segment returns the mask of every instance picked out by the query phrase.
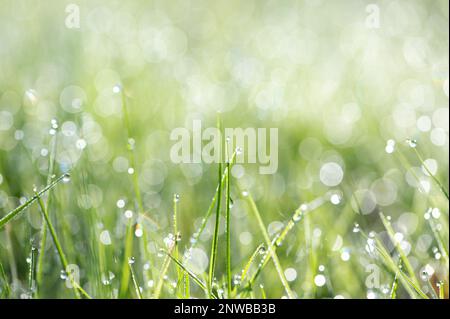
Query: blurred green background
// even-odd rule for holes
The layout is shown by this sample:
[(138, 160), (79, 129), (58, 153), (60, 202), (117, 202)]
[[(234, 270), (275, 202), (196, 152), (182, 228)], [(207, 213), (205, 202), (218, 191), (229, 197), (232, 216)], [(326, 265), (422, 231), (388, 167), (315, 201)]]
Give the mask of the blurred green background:
[[(157, 247), (171, 231), (173, 193), (179, 195), (180, 252), (189, 245), (189, 237), (197, 230), (213, 196), (217, 181), (217, 165), (173, 163), (169, 159), (171, 129), (191, 126), (193, 119), (202, 119), (204, 127), (215, 126), (218, 111), (225, 127), (279, 128), (279, 157), (277, 174), (259, 175), (255, 164), (245, 164), (232, 170), (232, 267), (237, 274), (263, 238), (236, 187), (237, 183), (254, 197), (271, 236), (276, 234), (298, 206), (332, 191), (343, 195), (337, 204), (325, 203), (295, 227), (277, 253), (292, 288), (299, 298), (386, 298), (393, 278), (378, 259), (367, 251), (365, 238), (351, 230), (357, 222), (365, 232), (375, 231), (390, 245), (378, 213), (389, 215), (416, 272), (432, 268), (437, 280), (448, 280), (448, 271), (424, 215), (431, 206), (441, 210), (435, 214), (448, 249), (448, 202), (405, 140), (413, 139), (431, 171), (448, 190), (448, 89), (448, 1), (362, 1), (358, 0), (252, 1), (44, 1), (0, 0), (0, 216), (4, 215), (47, 182), (52, 141), (56, 141), (55, 174), (71, 171), (71, 182), (59, 185), (51, 194), (49, 210), (70, 263), (80, 266), (80, 284), (95, 298), (117, 297), (121, 276), (126, 227), (125, 210), (137, 211), (132, 181), (121, 97), (112, 88), (120, 83), (127, 98), (131, 134), (135, 140), (136, 170), (146, 214), (159, 223), (157, 229), (145, 219), (141, 224), (154, 236), (144, 244), (156, 258), (151, 266), (156, 277), (163, 259), (157, 257)], [(31, 246), (39, 243), (42, 220), (35, 204), (0, 232), (0, 259), (13, 290), (13, 297), (27, 297), (28, 263)], [(61, 298), (73, 296), (60, 277), (61, 265), (48, 237), (40, 297)], [(201, 239), (194, 269), (206, 270), (214, 224), (212, 217)], [(279, 298), (285, 294), (271, 263), (258, 281), (265, 286), (268, 297)], [(144, 291), (151, 290), (157, 277), (145, 282), (141, 270), (147, 263), (139, 248), (142, 237), (135, 237), (133, 253), (137, 277)], [(330, 161), (339, 165), (344, 177), (335, 185), (319, 172)], [(379, 286), (371, 287), (367, 282), (371, 263), (380, 266)], [(74, 7), (79, 8), (79, 29), (67, 24)], [(55, 136), (50, 133), (52, 118), (59, 123)], [(162, 297), (174, 297), (170, 284), (163, 291)], [(225, 264), (219, 258), (217, 276), (220, 280)], [(169, 268), (168, 281), (176, 278), (175, 268)], [(320, 273), (327, 279), (325, 284), (315, 281)], [(225, 246), (221, 239), (219, 255), (223, 257)], [(203, 296), (193, 286), (193, 296)], [(433, 288), (422, 282), (424, 292)], [(379, 23), (372, 24), (378, 10)], [(408, 297), (402, 289), (399, 296)]]

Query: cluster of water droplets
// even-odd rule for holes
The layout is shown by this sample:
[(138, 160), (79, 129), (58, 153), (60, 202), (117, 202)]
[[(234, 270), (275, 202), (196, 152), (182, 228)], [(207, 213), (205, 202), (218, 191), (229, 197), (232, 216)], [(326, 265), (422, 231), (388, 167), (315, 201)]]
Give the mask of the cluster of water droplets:
[(56, 119), (52, 119), (51, 122), (51, 126), (49, 130), (49, 134), (52, 135), (56, 135), (57, 131), (57, 130), (59, 127), (58, 121)]

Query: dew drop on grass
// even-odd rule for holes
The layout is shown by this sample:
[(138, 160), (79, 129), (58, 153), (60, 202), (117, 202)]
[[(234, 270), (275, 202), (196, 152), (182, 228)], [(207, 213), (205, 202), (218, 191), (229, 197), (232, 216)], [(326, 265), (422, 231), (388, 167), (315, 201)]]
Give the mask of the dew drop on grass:
[(431, 212), (431, 216), (436, 219), (439, 219), (441, 215), (441, 212), (439, 208), (433, 208)]
[(130, 169), (129, 167), (127, 171), (129, 175), (135, 174), (133, 173), (135, 172), (134, 168), (130, 167)]
[(407, 139), (406, 142), (408, 146), (412, 148), (416, 148), (417, 146), (417, 140), (413, 139)]
[(122, 90), (122, 88), (120, 84), (115, 84), (117, 85), (114, 85), (112, 90), (113, 90), (114, 93), (120, 93)]
[(111, 245), (111, 238), (110, 234), (108, 230), (103, 230), (100, 234), (100, 242), (104, 245)]
[(335, 193), (330, 196), (330, 202), (335, 205), (336, 205), (340, 204), (341, 200), (341, 198), (340, 194), (336, 193)]
[(360, 227), (358, 223), (355, 223), (354, 227), (353, 228), (353, 233), (357, 233), (360, 232)]
[(130, 265), (135, 263), (135, 257), (130, 257), (128, 260), (128, 262)]
[(58, 127), (58, 123), (56, 119), (52, 119), (51, 122), (51, 126), (53, 129), (57, 129)]
[(389, 139), (386, 144), (386, 145), (385, 149), (386, 153), (390, 154), (394, 152), (395, 150), (395, 144), (396, 144), (394, 140), (390, 139)]
[(421, 278), (423, 281), (427, 281), (430, 277), (427, 271), (425, 270), (424, 269), (421, 273)]
[(125, 205), (125, 200), (121, 199), (120, 199), (116, 202), (116, 206), (119, 208), (123, 208)]
[(180, 195), (178, 194), (174, 194), (174, 200), (175, 202), (179, 202), (180, 198)]
[(133, 216), (133, 212), (131, 210), (127, 210), (124, 212), (124, 216), (128, 219), (131, 219)]
[(66, 280), (68, 276), (66, 271), (62, 270), (60, 272), (60, 279), (65, 280)]
[(137, 224), (136, 227), (135, 232), (135, 236), (139, 238), (143, 236), (143, 231), (141, 226), (139, 225), (141, 224)]
[(319, 265), (318, 269), (321, 273), (322, 272), (325, 270), (325, 266), (323, 265)]
[(128, 149), (130, 150), (134, 150), (135, 146), (135, 140), (133, 138), (129, 138), (128, 141)]
[(69, 183), (71, 179), (71, 177), (69, 173), (65, 173), (62, 180), (64, 184), (65, 183)]

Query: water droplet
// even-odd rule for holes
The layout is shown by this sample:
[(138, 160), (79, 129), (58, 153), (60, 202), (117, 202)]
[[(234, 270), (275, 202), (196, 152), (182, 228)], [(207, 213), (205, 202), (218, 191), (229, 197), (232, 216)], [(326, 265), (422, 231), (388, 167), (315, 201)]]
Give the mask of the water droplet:
[(421, 274), (421, 278), (422, 280), (427, 281), (430, 277), (427, 271), (425, 270), (423, 270)]
[(441, 212), (439, 208), (433, 208), (431, 212), (432, 217), (436, 219), (439, 219), (441, 215)]
[(130, 150), (134, 150), (135, 146), (135, 140), (133, 138), (129, 138), (128, 141), (128, 149)]
[(406, 142), (408, 146), (412, 148), (416, 148), (417, 144), (417, 140), (413, 139), (407, 139)]
[(67, 183), (70, 182), (71, 178), (70, 174), (69, 173), (65, 173), (63, 176), (63, 180), (62, 178), (63, 183)]
[(130, 167), (131, 168), (128, 168), (127, 172), (129, 172), (127, 173), (131, 175), (134, 174), (135, 171), (134, 168)]
[(135, 235), (135, 236), (139, 238), (143, 236), (143, 231), (140, 224), (136, 224)]
[(248, 191), (242, 191), (242, 195), (243, 197), (247, 197), (249, 195)]
[(267, 251), (266, 252), (266, 247), (265, 246), (261, 246), (259, 249), (259, 254), (264, 255), (265, 255)]
[(242, 154), (243, 150), (241, 147), (237, 147), (235, 150), (237, 156), (238, 155)]
[(133, 216), (133, 212), (131, 210), (127, 210), (124, 212), (124, 216), (128, 219), (132, 218)]
[(120, 84), (117, 84), (113, 86), (113, 92), (116, 93), (120, 93), (122, 90), (122, 88)]
[(128, 259), (128, 263), (130, 264), (134, 264), (135, 262), (135, 257), (131, 257)]
[(330, 196), (330, 202), (335, 205), (336, 205), (340, 204), (341, 200), (341, 196), (339, 194), (335, 193)]
[(59, 128), (58, 127), (58, 123), (57, 119), (52, 119), (51, 122), (51, 127), (55, 129)]
[(322, 272), (325, 270), (325, 266), (323, 265), (319, 265), (318, 269), (321, 273)]
[(395, 146), (396, 144), (394, 140), (390, 139), (389, 139), (386, 144), (386, 145), (385, 149), (386, 153), (390, 154), (394, 152), (395, 150)]
[(174, 200), (175, 202), (179, 202), (180, 198), (180, 195), (178, 194), (174, 194)]
[(360, 228), (359, 224), (355, 223), (354, 227), (353, 228), (353, 232), (356, 233), (360, 232)]
[(63, 270), (61, 270), (60, 273), (60, 277), (61, 279), (66, 280), (68, 277), (67, 272)]
[(116, 202), (116, 206), (119, 208), (123, 208), (125, 205), (125, 200), (121, 199), (120, 199)]

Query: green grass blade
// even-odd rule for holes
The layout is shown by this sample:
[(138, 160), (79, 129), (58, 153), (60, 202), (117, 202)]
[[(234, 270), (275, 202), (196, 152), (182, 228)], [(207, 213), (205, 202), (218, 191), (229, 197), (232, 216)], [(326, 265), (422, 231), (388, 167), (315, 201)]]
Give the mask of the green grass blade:
[[(41, 198), (38, 194), (36, 194), (39, 206), (51, 235), (52, 239), (57, 251), (61, 264), (63, 268), (63, 271), (67, 271), (68, 267), (68, 263), (60, 242), (57, 235), (52, 223), (49, 217), (44, 203)], [(72, 274), (68, 273), (68, 277), (71, 283), (74, 288), (73, 290), (76, 298), (80, 298), (80, 289), (79, 285), (75, 283), (73, 279)]]
[(11, 293), (11, 289), (5, 272), (2, 264), (0, 260), (0, 278), (2, 278), (3, 282), (4, 290), (4, 294), (5, 298), (7, 298), (9, 297)]
[(198, 286), (207, 293), (208, 290), (206, 284), (200, 279), (192, 272), (185, 267), (180, 261), (167, 251), (164, 251), (167, 257), (171, 259), (178, 267), (182, 269), (182, 271), (186, 273), (189, 277), (191, 277)]
[(133, 285), (137, 296), (138, 296), (138, 299), (143, 299), (143, 298), (140, 287), (139, 286), (137, 282), (137, 280), (133, 267), (133, 262), (131, 262), (129, 261), (128, 263)]
[(383, 224), (389, 236), (397, 251), (398, 252), (403, 264), (412, 280), (417, 286), (419, 282), (416, 276), (413, 268), (406, 255), (398, 242), (395, 238), (395, 233), (389, 220), (385, 217), (383, 213), (379, 213)]
[(4, 227), (9, 221), (15, 217), (29, 206), (41, 196), (46, 192), (54, 187), (61, 181), (65, 178), (69, 177), (70, 175), (66, 173), (57, 178), (57, 179), (50, 184), (49, 184), (29, 199), (23, 204), (14, 209), (2, 218), (0, 220), (0, 229)]
[(244, 282), (245, 282), (246, 279), (251, 266), (258, 255), (262, 253), (261, 252), (264, 248), (264, 244), (260, 244), (255, 250), (245, 265), (242, 271), (241, 276), (241, 281)]
[(289, 298), (292, 299), (294, 298), (294, 295), (287, 280), (286, 279), (278, 257), (272, 243), (268, 234), (264, 223), (257, 207), (253, 199), (249, 193), (245, 198), (246, 198), (251, 210), (256, 218), (257, 223), (269, 249), (268, 250), (268, 254), (272, 259), (274, 263), (277, 272), (283, 286)]
[[(211, 250), (209, 267), (208, 276), (207, 286), (209, 295), (212, 296), (212, 286), (214, 278), (214, 274), (217, 256), (218, 244), (218, 239), (220, 219), (220, 214), (222, 191), (222, 185), (221, 181), (222, 173), (222, 151), (221, 153), (222, 145), (222, 140), (220, 140), (219, 155), (220, 160), (218, 164), (218, 183), (217, 202), (216, 207), (215, 222), (213, 238), (211, 245)], [(220, 119), (218, 119), (217, 124), (219, 131), (222, 132), (221, 127)]]
[(31, 248), (30, 259), (29, 269), (28, 284), (29, 293), (31, 298), (34, 298), (36, 289), (36, 276), (35, 278), (36, 272), (36, 265), (37, 251), (36, 247), (32, 246)]
[(226, 271), (227, 291), (229, 298), (231, 295), (232, 288), (231, 269), (231, 237), (230, 214), (230, 202), (231, 198), (230, 189), (230, 164), (227, 159), (227, 164), (226, 193), (226, 231), (225, 229), (226, 235)]

